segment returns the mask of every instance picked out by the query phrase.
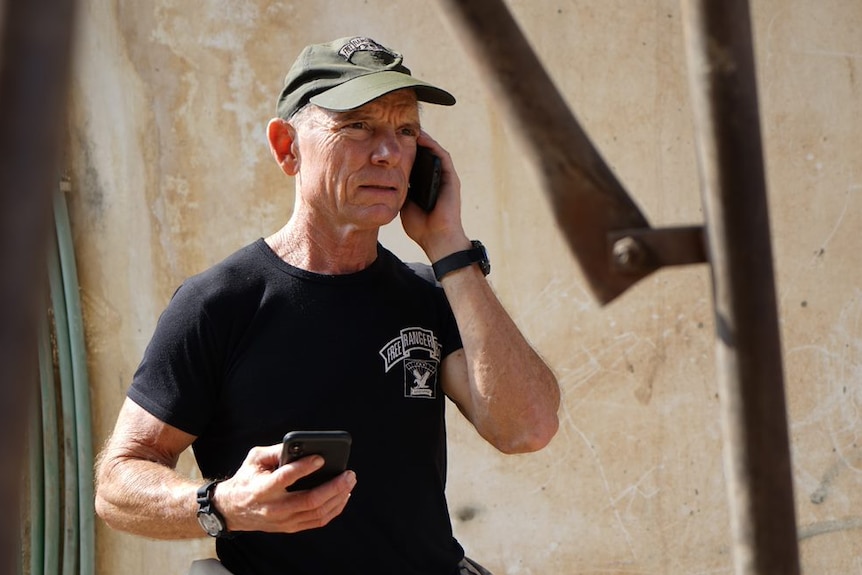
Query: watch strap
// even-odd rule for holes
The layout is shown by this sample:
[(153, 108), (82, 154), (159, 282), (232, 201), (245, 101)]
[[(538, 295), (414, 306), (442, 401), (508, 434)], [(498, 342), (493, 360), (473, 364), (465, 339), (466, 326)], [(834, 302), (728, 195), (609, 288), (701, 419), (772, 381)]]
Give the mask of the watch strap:
[(490, 263), (488, 259), (487, 252), (482, 243), (477, 240), (471, 240), (472, 248), (456, 252), (445, 257), (432, 264), (432, 269), (437, 280), (441, 281), (443, 277), (449, 273), (474, 264), (478, 264), (484, 276), (487, 276), (490, 272)]
[(206, 511), (212, 504), (212, 497), (215, 487), (221, 480), (213, 480), (198, 488), (196, 496), (200, 511)]
[[(215, 488), (222, 480), (212, 480), (199, 488), (196, 493), (196, 498), (198, 505), (197, 515), (200, 520), (201, 515), (206, 515), (216, 519), (221, 528), (218, 532), (212, 532), (204, 527), (208, 534), (214, 537), (227, 537), (229, 534), (224, 517), (217, 510), (212, 499), (214, 494)], [(202, 527), (205, 523), (201, 523)]]

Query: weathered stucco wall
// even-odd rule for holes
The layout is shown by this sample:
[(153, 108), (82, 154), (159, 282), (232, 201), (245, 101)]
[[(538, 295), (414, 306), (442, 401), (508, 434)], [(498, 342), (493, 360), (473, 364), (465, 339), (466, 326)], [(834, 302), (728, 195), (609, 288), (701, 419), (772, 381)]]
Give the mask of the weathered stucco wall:
[[(471, 554), (498, 574), (579, 573), (719, 574), (732, 572), (716, 386), (709, 270), (702, 266), (658, 272), (605, 308), (598, 307), (565, 244), (514, 134), (433, 2), (402, 0), (275, 2), (269, 0), (114, 2), (84, 0), (71, 110), (68, 168), (93, 392), (97, 446), (104, 442), (159, 313), (180, 281), (284, 223), (292, 206), (292, 186), (270, 159), (263, 133), (284, 73), (301, 46), (345, 35), (366, 34), (402, 52), (415, 74), (449, 88), (460, 100), (454, 109), (425, 108), (424, 125), (453, 155), (463, 182), (465, 227), (488, 245), (494, 267), (490, 280), (520, 326), (557, 372), (564, 394), (560, 433), (545, 451), (512, 458), (495, 453), (451, 410), (449, 498), (457, 536)], [(858, 236), (862, 221), (862, 9), (856, 0), (752, 0), (789, 410), (802, 564), (809, 575), (862, 572), (862, 424), (862, 258)], [(588, 133), (654, 226), (702, 223), (679, 7), (677, 0), (513, 0), (508, 3)], [(98, 525), (98, 567), (103, 574), (183, 573), (191, 559), (212, 554), (211, 542), (154, 542), (114, 532)], [(407, 259), (423, 259), (395, 224), (384, 231), (384, 242)], [(194, 474), (189, 456), (180, 467)]]

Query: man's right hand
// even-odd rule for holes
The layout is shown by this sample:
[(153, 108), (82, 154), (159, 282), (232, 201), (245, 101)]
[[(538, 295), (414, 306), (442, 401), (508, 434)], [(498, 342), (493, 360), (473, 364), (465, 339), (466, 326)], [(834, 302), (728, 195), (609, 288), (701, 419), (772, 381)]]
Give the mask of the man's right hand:
[(355, 473), (349, 470), (318, 487), (304, 491), (287, 492), (286, 488), (301, 478), (312, 473), (323, 465), (323, 459), (319, 456), (309, 456), (279, 467), (279, 459), (283, 445), (278, 444), (265, 447), (256, 447), (250, 450), (241, 467), (233, 477), (219, 484), (214, 495), (215, 506), (226, 520), (228, 531), (255, 531), (291, 533), (321, 527), (327, 524), (342, 512), (356, 483)]

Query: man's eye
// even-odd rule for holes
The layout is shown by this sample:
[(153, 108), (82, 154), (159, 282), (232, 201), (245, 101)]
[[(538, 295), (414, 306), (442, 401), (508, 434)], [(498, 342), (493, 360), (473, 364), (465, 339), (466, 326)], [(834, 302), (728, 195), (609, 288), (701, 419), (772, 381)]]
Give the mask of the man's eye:
[(363, 122), (355, 122), (351, 123), (346, 126), (348, 129), (361, 130), (366, 129), (367, 125)]

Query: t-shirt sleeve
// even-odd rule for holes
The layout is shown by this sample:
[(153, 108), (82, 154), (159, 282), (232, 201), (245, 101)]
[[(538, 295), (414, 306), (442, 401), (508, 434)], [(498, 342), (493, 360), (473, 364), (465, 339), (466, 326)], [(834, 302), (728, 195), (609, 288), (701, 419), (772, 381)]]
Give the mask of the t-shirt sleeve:
[(207, 425), (215, 406), (220, 380), (218, 337), (207, 313), (206, 300), (193, 285), (186, 283), (179, 288), (158, 320), (152, 339), (148, 345), (128, 391), (128, 397), (157, 418), (190, 434), (200, 435)]
[(455, 318), (450, 305), (441, 284), (434, 275), (432, 266), (424, 263), (414, 262), (404, 264), (416, 275), (433, 287), (437, 298), (437, 308), (440, 315), (443, 319), (443, 337), (441, 353), (443, 358), (455, 351), (461, 349), (463, 345)]

